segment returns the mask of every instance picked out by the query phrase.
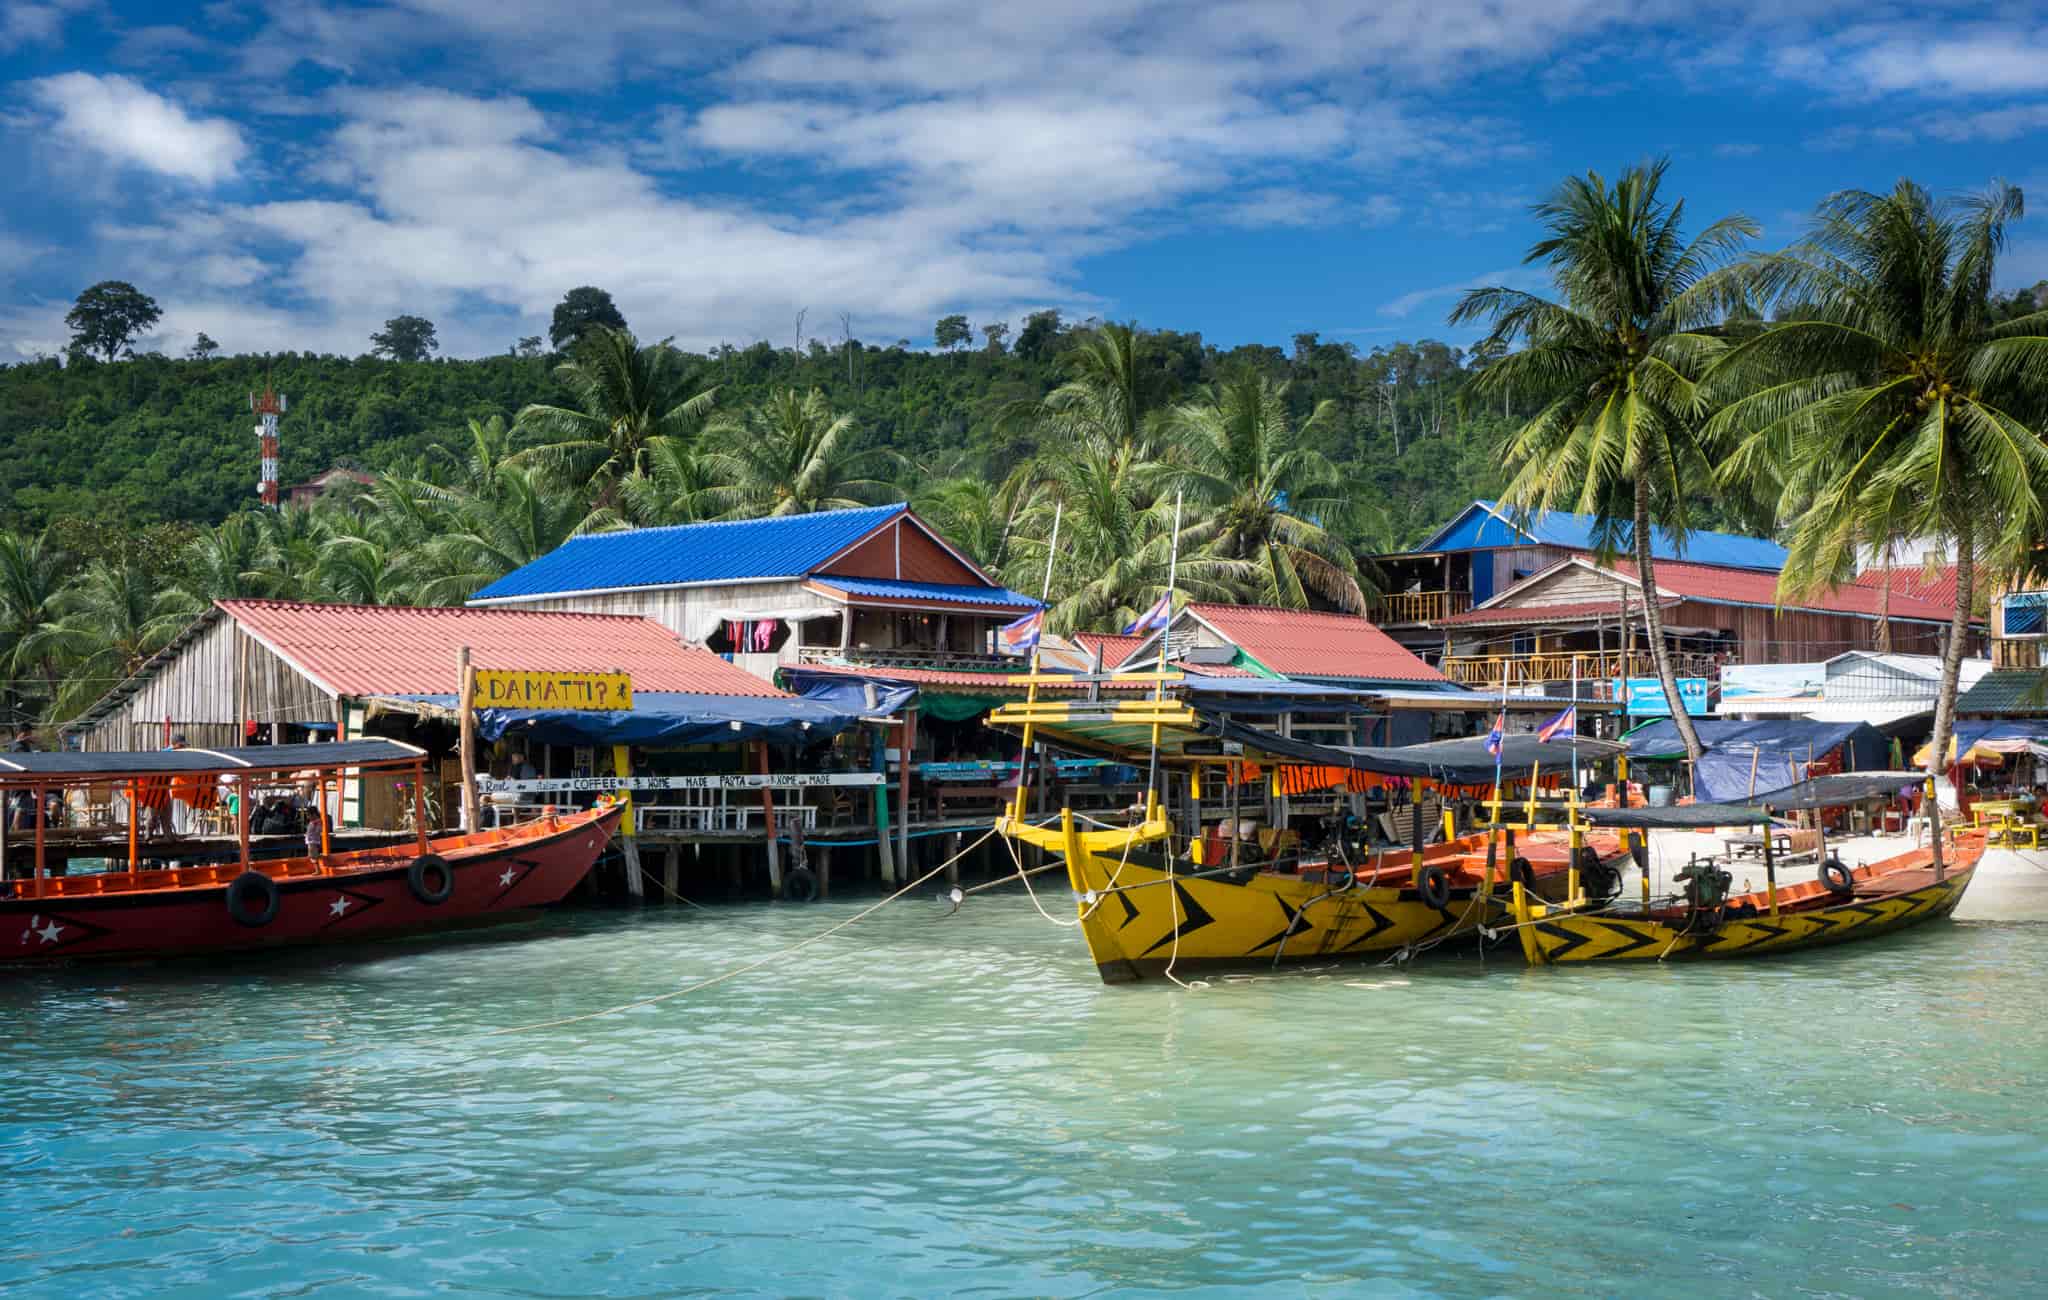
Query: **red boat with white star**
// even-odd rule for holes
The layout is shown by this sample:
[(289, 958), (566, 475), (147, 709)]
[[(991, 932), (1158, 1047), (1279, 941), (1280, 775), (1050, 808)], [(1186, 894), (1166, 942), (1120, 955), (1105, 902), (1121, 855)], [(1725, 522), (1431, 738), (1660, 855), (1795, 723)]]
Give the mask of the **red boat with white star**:
[[(115, 753), (0, 753), (0, 862), (0, 962), (176, 957), (311, 944), (340, 944), (512, 919), (561, 900), (589, 873), (619, 823), (620, 805), (600, 805), (487, 831), (430, 834), (424, 751), (392, 740), (356, 740), (337, 743)], [(411, 794), (410, 829), (363, 848), (334, 851), (333, 814), (363, 781), (393, 778)], [(298, 834), (276, 834), (281, 818), (297, 813)]]

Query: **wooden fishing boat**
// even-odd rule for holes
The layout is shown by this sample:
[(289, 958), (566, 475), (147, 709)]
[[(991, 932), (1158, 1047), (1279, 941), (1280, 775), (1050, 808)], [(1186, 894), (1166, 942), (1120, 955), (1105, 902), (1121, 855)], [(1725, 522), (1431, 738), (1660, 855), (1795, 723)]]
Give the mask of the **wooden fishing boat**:
[[(1013, 841), (1063, 859), (1083, 934), (1104, 982), (1121, 983), (1171, 973), (1341, 959), (1377, 959), (1436, 946), (1508, 922), (1512, 882), (1539, 899), (1618, 890), (1625, 844), (1612, 832), (1574, 832), (1561, 805), (1537, 802), (1533, 794), (1543, 769), (1562, 774), (1575, 759), (1571, 744), (1510, 736), (1499, 761), (1477, 740), (1388, 749), (1324, 746), (1241, 725), (1182, 702), (1157, 698), (1113, 703), (1028, 700), (993, 712), (991, 724), (1018, 728), (1024, 741), (1150, 765), (1155, 754), (1164, 779), (1149, 782), (1145, 802), (1120, 824), (1067, 807), (1045, 822), (1028, 818), (1022, 788), (997, 828)], [(1236, 827), (1247, 768), (1274, 776), (1287, 768), (1368, 774), (1407, 783), (1413, 843), (1403, 850), (1364, 851), (1355, 832), (1339, 825), (1295, 853), (1261, 860), (1236, 833), (1225, 842), (1214, 833), (1216, 816)], [(1488, 828), (1425, 845), (1425, 820), (1412, 801), (1425, 784), (1491, 784), (1504, 763), (1525, 776), (1531, 792), (1519, 821), (1503, 822), (1497, 802)], [(1578, 760), (1610, 756), (1617, 747), (1587, 740)], [(1160, 787), (1177, 787), (1181, 813), (1169, 815)]]
[[(610, 804), (480, 833), (430, 835), (426, 829), (423, 750), (379, 740), (218, 750), (181, 749), (138, 753), (37, 753), (0, 755), (0, 794), (11, 809), (34, 797), (33, 870), (0, 884), (0, 961), (17, 963), (89, 958), (182, 956), (294, 945), (343, 943), (506, 920), (560, 900), (588, 874), (618, 824), (622, 808)], [(341, 782), (394, 774), (411, 776), (413, 833), (377, 847), (332, 853), (327, 818), (315, 818), (314, 851), (269, 857), (256, 853), (251, 832), (252, 799), (264, 786), (317, 787), (321, 808)], [(58, 874), (47, 861), (56, 832), (51, 817), (65, 788), (123, 786), (127, 797), (126, 855), (108, 862), (115, 869)], [(225, 783), (237, 799), (235, 838), (218, 846), (227, 861), (172, 865), (142, 826), (147, 809), (164, 806), (173, 788), (198, 799)], [(9, 861), (23, 860), (23, 827), (10, 830)], [(118, 829), (108, 836), (110, 855), (124, 847)], [(176, 851), (192, 856), (196, 841), (185, 836)]]
[(1642, 902), (1568, 897), (1547, 901), (1514, 889), (1514, 922), (1526, 960), (1541, 965), (1593, 962), (1650, 962), (1763, 956), (1883, 936), (1952, 914), (1968, 887), (1985, 847), (1981, 836), (1964, 835), (1945, 849), (1943, 866), (1934, 866), (1932, 847), (1919, 848), (1855, 869), (1824, 856), (1819, 879), (1780, 889), (1776, 883), (1771, 810), (1820, 809), (1915, 783), (1916, 773), (1896, 772), (1823, 776), (1759, 797), (1749, 805), (1694, 805), (1668, 809), (1585, 810), (1590, 823), (1645, 829), (1762, 826), (1766, 889), (1731, 895), (1728, 872), (1711, 863), (1693, 863), (1678, 874), (1685, 891), (1679, 896)]

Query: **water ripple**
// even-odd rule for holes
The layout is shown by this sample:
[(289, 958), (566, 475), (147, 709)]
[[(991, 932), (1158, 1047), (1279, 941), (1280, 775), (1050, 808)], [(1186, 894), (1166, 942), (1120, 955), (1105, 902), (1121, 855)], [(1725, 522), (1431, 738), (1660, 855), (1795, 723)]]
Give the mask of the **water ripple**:
[(702, 993), (600, 1020), (494, 1038), (487, 1031), (582, 1014), (695, 982), (768, 955), (852, 913), (860, 904), (562, 915), (520, 932), (273, 961), (9, 974), (0, 989), (0, 1213), (19, 1228), (0, 1249), (0, 1291), (42, 1295), (874, 1295), (1611, 1294), (1623, 1289), (1709, 1294), (2048, 1294), (2048, 1151), (2039, 1101), (2048, 1048), (2037, 992), (2048, 973), (2048, 927), (1934, 926), (1886, 946), (1749, 966), (1543, 972), (1456, 955), (1396, 974), (1363, 966), (1221, 980), (1204, 990), (1101, 987), (1073, 932), (1047, 927), (1021, 898), (982, 897), (960, 914), (909, 901), (803, 953)]

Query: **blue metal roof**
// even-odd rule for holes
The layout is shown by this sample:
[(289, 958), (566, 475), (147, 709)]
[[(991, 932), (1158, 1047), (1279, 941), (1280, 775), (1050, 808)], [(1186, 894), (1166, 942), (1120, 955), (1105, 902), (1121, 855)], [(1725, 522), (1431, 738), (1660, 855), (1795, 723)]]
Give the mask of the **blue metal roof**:
[(905, 580), (860, 578), (823, 573), (813, 579), (817, 584), (858, 597), (889, 599), (910, 599), (1029, 610), (1040, 607), (1040, 601), (1006, 588), (917, 582)]
[[(1594, 516), (1554, 511), (1531, 517), (1523, 530), (1508, 524), (1513, 512), (1492, 501), (1477, 501), (1415, 550), (1423, 552), (1477, 550), (1530, 545), (1542, 545), (1582, 551), (1596, 550)], [(1784, 548), (1769, 540), (1733, 534), (1700, 530), (1688, 532), (1682, 553), (1665, 530), (1655, 527), (1651, 541), (1655, 558), (1778, 572), (1783, 567), (1787, 554)]]
[(907, 510), (904, 504), (766, 518), (592, 534), (573, 538), (557, 549), (484, 587), (470, 599), (480, 601), (599, 590), (802, 577)]

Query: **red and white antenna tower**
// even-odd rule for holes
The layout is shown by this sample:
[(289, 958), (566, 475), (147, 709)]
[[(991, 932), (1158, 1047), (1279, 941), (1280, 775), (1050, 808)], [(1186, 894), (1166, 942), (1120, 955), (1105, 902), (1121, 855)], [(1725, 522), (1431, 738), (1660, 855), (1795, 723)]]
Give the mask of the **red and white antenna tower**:
[(250, 395), (250, 409), (259, 416), (260, 422), (255, 431), (260, 441), (261, 463), (259, 485), (259, 496), (263, 506), (274, 509), (279, 507), (279, 462), (278, 419), (287, 408), (287, 401), (284, 395), (276, 393), (267, 384), (264, 393)]

